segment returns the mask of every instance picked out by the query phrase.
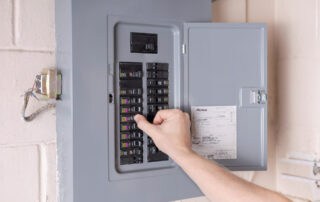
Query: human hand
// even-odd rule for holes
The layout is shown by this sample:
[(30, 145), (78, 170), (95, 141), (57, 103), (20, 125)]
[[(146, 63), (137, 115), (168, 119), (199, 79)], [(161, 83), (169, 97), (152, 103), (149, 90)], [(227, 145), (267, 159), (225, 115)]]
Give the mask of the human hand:
[(157, 147), (163, 152), (167, 154), (172, 158), (174, 158), (179, 154), (188, 152), (192, 151), (191, 149), (190, 122), (190, 118), (188, 114), (176, 109), (170, 110), (162, 110), (158, 111), (153, 121), (153, 124), (149, 123), (144, 116), (138, 114), (134, 118), (137, 123), (138, 127), (151, 137)]

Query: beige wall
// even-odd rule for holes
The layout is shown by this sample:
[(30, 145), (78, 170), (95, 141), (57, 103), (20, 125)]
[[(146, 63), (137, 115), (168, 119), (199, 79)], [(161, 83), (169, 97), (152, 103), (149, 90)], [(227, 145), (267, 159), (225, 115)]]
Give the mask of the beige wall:
[[(320, 200), (320, 191), (315, 186), (312, 170), (313, 160), (320, 157), (320, 94), (318, 87), (320, 87), (320, 34), (320, 0), (217, 0), (212, 7), (214, 15), (213, 22), (264, 22), (268, 24), (269, 44), (269, 58), (268, 62), (269, 86), (269, 159), (268, 172), (240, 172), (236, 174), (250, 181), (282, 192), (293, 197), (296, 201), (313, 200)], [(0, 88), (2, 98), (0, 105), (0, 201), (21, 202), (19, 201), (34, 202), (56, 201), (56, 147), (55, 112), (51, 111), (42, 115), (34, 122), (26, 123), (21, 120), (20, 115), (23, 92), (32, 85), (34, 75), (44, 67), (55, 66), (54, 9), (54, 0), (0, 0), (0, 73), (1, 77)], [(203, 197), (181, 201), (185, 202), (197, 202), (208, 201)], [(30, 107), (30, 111), (37, 107), (34, 102)]]
[[(277, 66), (278, 104), (277, 109), (278, 113), (277, 152), (277, 188), (284, 193), (297, 197), (320, 201), (320, 189), (315, 188), (315, 177), (311, 171), (313, 159), (320, 159), (320, 119), (319, 115), (320, 111), (320, 81), (319, 77), (320, 73), (320, 40), (319, 36), (320, 28), (320, 0), (282, 0), (277, 2), (275, 9), (276, 43)], [(319, 174), (316, 179), (320, 179)]]

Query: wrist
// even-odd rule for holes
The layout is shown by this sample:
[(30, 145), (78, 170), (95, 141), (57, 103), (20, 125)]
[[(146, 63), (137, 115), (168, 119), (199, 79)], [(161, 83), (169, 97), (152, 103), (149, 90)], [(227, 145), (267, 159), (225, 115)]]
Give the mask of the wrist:
[(173, 160), (179, 164), (180, 160), (183, 159), (184, 159), (191, 156), (196, 155), (196, 154), (191, 148), (183, 147), (184, 148), (175, 149), (177, 150), (173, 151), (169, 154), (168, 154)]

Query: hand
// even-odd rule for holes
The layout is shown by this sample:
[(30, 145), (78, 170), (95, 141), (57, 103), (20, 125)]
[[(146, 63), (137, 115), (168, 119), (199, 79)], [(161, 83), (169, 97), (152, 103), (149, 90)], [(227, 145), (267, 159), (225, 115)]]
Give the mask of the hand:
[(171, 110), (164, 110), (158, 111), (153, 121), (153, 124), (149, 123), (144, 116), (140, 115), (136, 115), (134, 118), (137, 123), (137, 126), (142, 130), (149, 136), (151, 137), (157, 147), (163, 152), (167, 154), (172, 158), (179, 154), (192, 151), (191, 150), (190, 122), (189, 115), (177, 109)]

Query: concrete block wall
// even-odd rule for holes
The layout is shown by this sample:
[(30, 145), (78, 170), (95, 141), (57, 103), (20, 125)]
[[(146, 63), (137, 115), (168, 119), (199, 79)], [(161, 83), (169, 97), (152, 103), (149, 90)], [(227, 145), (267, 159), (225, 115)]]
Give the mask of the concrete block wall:
[[(26, 1), (22, 0), (0, 0), (0, 90), (1, 94), (0, 109), (0, 201), (9, 202), (52, 202), (56, 201), (56, 143), (55, 114), (54, 110), (48, 112), (40, 116), (34, 122), (28, 123), (24, 122), (20, 117), (23, 100), (22, 94), (28, 89), (32, 87), (35, 74), (39, 72), (43, 67), (51, 67), (55, 66), (55, 45), (54, 0), (30, 0)], [(33, 99), (27, 111), (30, 112), (44, 103), (36, 103)]]
[(320, 101), (319, 81), (320, 69), (320, 0), (278, 0), (275, 9), (276, 38), (278, 87), (278, 108), (277, 159), (277, 189), (282, 192), (293, 197), (313, 201), (320, 201), (320, 188), (316, 187), (315, 180), (320, 181), (320, 175), (316, 176), (311, 172), (314, 160), (320, 160), (320, 124), (319, 126)]

